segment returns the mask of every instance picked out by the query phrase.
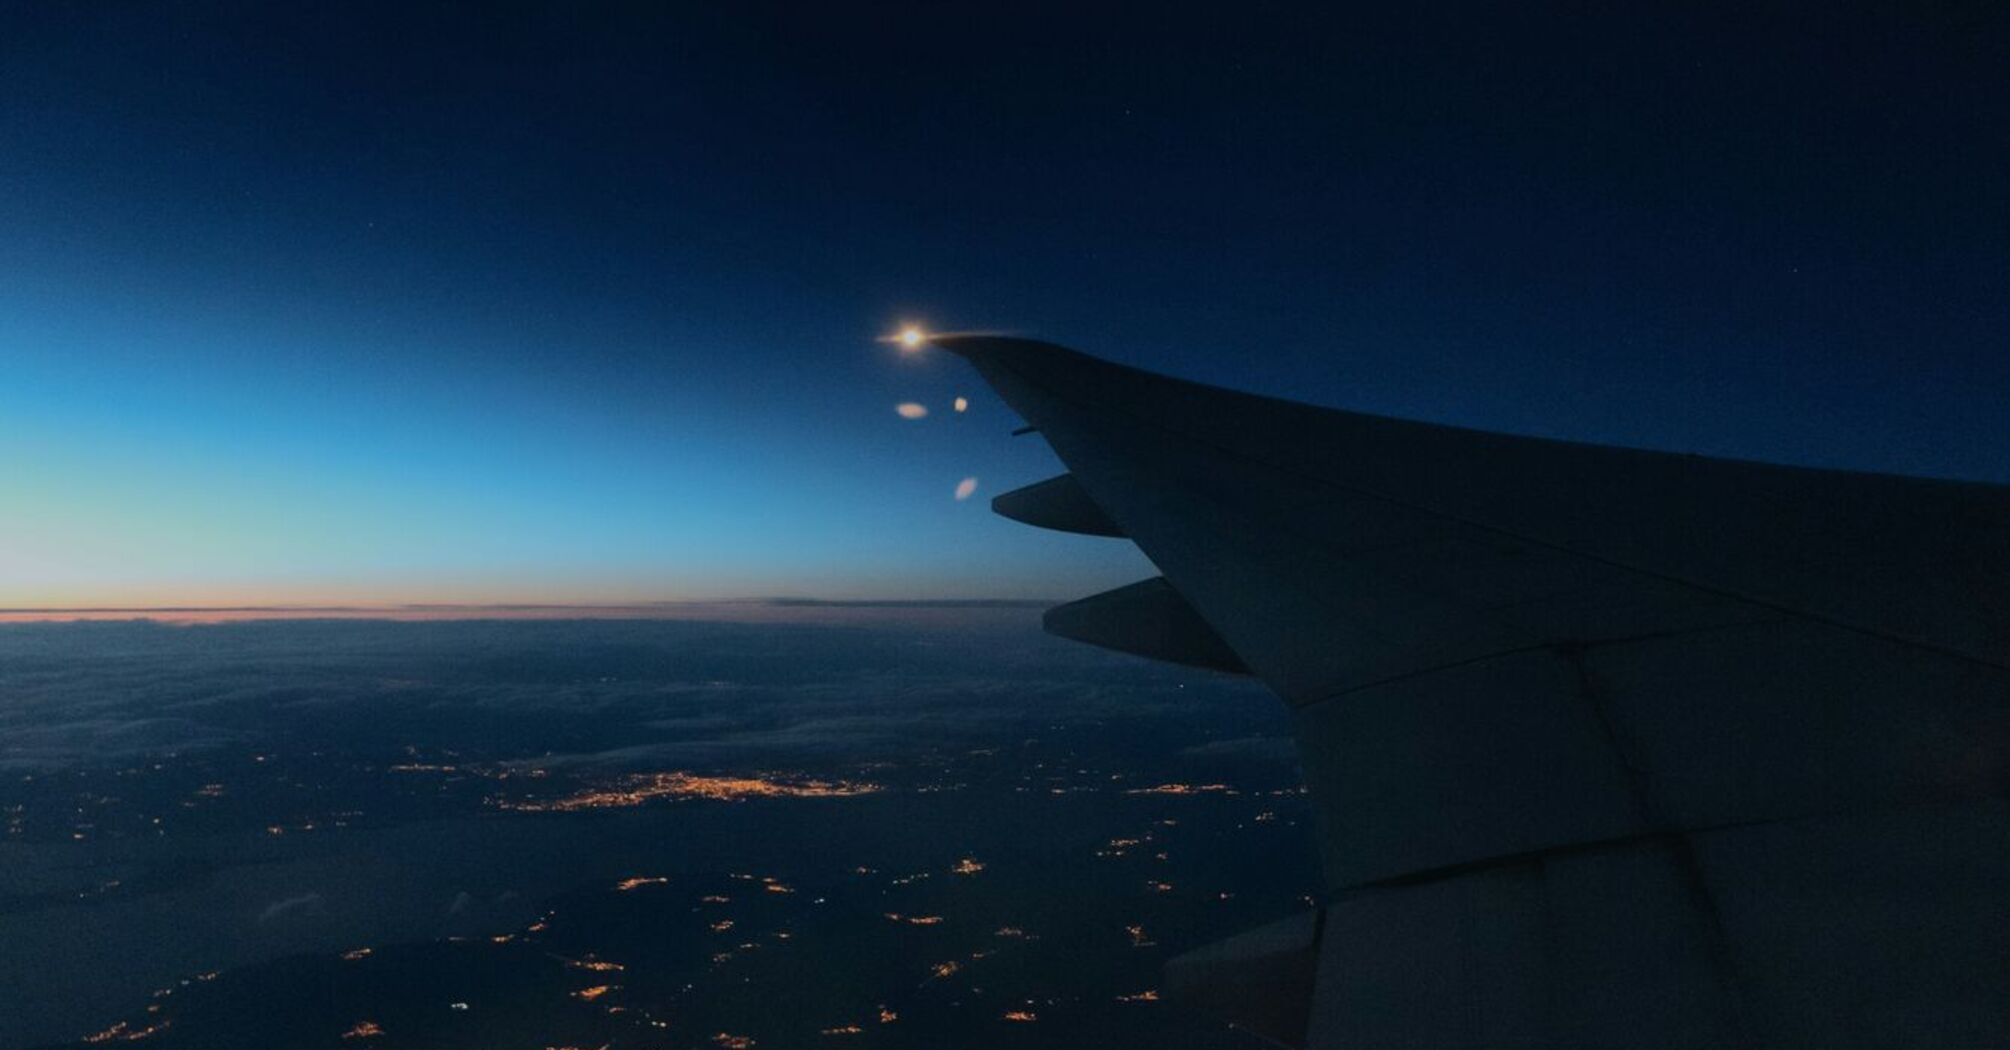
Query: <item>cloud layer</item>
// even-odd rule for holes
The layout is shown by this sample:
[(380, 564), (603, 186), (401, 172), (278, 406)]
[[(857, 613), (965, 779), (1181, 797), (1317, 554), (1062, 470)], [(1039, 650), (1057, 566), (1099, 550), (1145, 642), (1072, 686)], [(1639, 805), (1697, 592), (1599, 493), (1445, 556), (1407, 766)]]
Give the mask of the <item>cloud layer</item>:
[(615, 768), (674, 764), (730, 766), (805, 758), (898, 759), (940, 748), (979, 746), (1040, 729), (1043, 719), (1109, 720), (1112, 735), (1193, 715), (1219, 733), (1276, 734), (1275, 701), (1251, 684), (1106, 654), (1045, 637), (1027, 608), (931, 608), (925, 622), (822, 625), (655, 621), (263, 622), (187, 627), (142, 623), (0, 625), (0, 767), (28, 771), (117, 764), (219, 748), (348, 750), (367, 755), (412, 746)]

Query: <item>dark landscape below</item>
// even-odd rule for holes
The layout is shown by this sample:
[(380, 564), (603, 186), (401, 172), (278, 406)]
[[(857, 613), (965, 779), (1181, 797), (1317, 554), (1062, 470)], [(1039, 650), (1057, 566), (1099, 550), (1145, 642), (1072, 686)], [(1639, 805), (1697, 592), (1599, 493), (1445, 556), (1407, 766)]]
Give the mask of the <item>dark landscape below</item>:
[(1255, 1039), (1159, 998), (1165, 958), (1304, 908), (1317, 874), (1282, 706), (1255, 684), (1090, 652), (1040, 635), (1032, 608), (975, 606), (860, 622), (494, 621), (13, 624), (0, 631), (0, 984), (21, 997), (0, 1015), (0, 1046), (141, 1042), (150, 1047), (248, 1047), (1261, 1046)]

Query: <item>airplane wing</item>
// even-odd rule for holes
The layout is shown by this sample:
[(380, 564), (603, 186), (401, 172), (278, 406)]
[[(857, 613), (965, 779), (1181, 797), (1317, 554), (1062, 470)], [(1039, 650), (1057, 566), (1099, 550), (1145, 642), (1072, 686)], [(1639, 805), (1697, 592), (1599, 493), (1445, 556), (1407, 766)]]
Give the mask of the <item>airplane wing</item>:
[(1799, 468), (1538, 440), (1316, 408), (1155, 376), (1033, 340), (945, 335), (930, 342), (965, 358), (1062, 458), (1070, 473), (996, 498), (995, 510), (1035, 526), (1131, 539), (1164, 575), (1050, 610), (1050, 632), (1131, 653), (1260, 677), (1289, 704), (1324, 861), (1324, 907), (1173, 960), (1168, 989), (1286, 1045), (1331, 1048), (1986, 1047), (2010, 1041), (2010, 488)]

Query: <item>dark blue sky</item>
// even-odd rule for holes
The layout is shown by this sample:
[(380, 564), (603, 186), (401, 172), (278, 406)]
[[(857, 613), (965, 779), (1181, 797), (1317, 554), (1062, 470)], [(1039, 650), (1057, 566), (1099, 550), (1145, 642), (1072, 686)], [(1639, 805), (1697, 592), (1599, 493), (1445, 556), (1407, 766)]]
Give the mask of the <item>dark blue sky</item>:
[[(1124, 547), (1033, 533), (984, 514), (983, 497), (1052, 471), (1051, 458), (954, 361), (904, 361), (871, 339), (901, 321), (1028, 332), (1160, 371), (1316, 402), (1524, 432), (1816, 464), (2010, 481), (2010, 357), (2002, 342), (2010, 307), (2010, 23), (1989, 4), (1941, 5), (1932, 13), (1524, 8), (1420, 14), (1242, 5), (1199, 9), (789, 5), (489, 6), (158, 4), (9, 6), (0, 38), (0, 319), (0, 605), (254, 601), (617, 600), (784, 593), (824, 596), (1073, 595), (1147, 571)], [(911, 399), (936, 410), (910, 423), (891, 409)], [(976, 500), (950, 497), (964, 476), (981, 479)]]

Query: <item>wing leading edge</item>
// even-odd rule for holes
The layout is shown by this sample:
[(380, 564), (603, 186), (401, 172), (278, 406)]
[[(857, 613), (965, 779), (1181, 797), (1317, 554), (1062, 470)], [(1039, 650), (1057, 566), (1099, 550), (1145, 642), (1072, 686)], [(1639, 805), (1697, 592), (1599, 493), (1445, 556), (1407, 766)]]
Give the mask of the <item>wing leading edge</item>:
[[(1056, 633), (1137, 653), (1257, 674), (1289, 703), (1320, 834), (1329, 897), (1304, 951), (1261, 956), (1305, 960), (1310, 993), (1252, 1005), (1267, 1030), (1314, 1047), (1810, 1046), (1958, 1047), (2004, 1043), (2010, 1024), (2010, 910), (1993, 886), (2010, 848), (2010, 491), (1999, 487), (1794, 468), (1520, 438), (1314, 408), (1159, 377), (1030, 340), (962, 335), (933, 342), (964, 357), (1053, 447), (1071, 474), (1000, 499), (1000, 512), (1034, 524), (1133, 539), (1165, 577), (1063, 607), (1048, 617)], [(1234, 941), (1175, 968), (1174, 987), (1224, 973)], [(1277, 1023), (1279, 1009), (1304, 1011), (1303, 1026)]]

